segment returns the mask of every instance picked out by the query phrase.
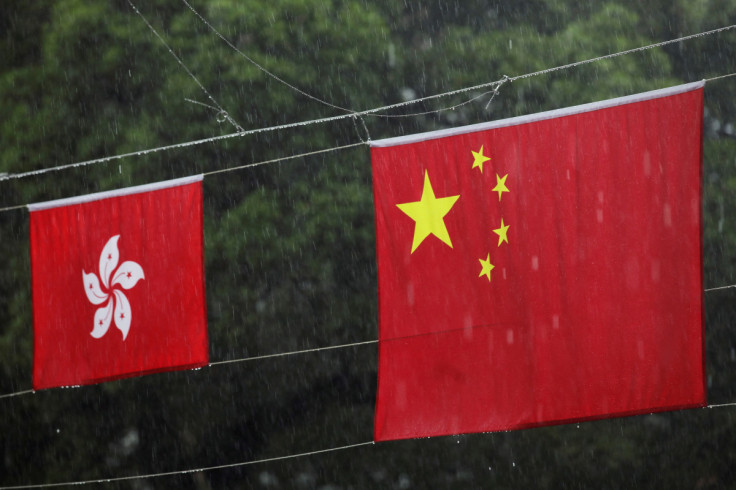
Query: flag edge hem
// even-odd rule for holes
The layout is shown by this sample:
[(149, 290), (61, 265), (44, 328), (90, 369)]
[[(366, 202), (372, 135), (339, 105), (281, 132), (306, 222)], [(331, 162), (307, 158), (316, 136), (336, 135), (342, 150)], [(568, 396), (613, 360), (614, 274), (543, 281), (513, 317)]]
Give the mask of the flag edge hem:
[(72, 205), (92, 202), (109, 198), (125, 196), (165, 189), (200, 182), (203, 180), (203, 174), (164, 181), (128, 187), (71, 197), (37, 203), (32, 203), (27, 205), (28, 210), (31, 212)]
[(706, 394), (703, 393), (702, 399), (689, 403), (675, 404), (656, 407), (652, 407), (635, 410), (597, 414), (583, 417), (574, 417), (563, 419), (550, 420), (537, 422), (526, 422), (515, 424), (510, 424), (506, 426), (482, 431), (472, 431), (456, 433), (444, 433), (429, 434), (425, 433), (421, 435), (379, 437), (378, 433), (374, 433), (374, 438), (375, 442), (384, 442), (426, 438), (435, 437), (444, 437), (461, 435), (466, 434), (483, 434), (504, 432), (529, 429), (588, 422), (592, 422), (619, 418), (648, 415), (686, 410), (699, 409), (708, 408)]
[(525, 115), (457, 127), (448, 128), (426, 132), (370, 141), (370, 148), (384, 148), (432, 140), (452, 136), (530, 123), (609, 108), (680, 94), (700, 89), (705, 86), (705, 80), (615, 98)]

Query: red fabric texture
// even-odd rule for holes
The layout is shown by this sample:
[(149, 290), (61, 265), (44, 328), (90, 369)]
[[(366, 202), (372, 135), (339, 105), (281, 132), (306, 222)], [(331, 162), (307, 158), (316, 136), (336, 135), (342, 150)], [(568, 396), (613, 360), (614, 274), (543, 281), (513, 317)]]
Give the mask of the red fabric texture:
[[(30, 212), (30, 227), (34, 329), (34, 352), (33, 389), (89, 384), (148, 373), (205, 366), (208, 362), (208, 346), (203, 268), (202, 181), (184, 185)], [(84, 289), (92, 290), (95, 280), (99, 281), (100, 304), (93, 304)], [(104, 314), (97, 322), (96, 311), (107, 306), (108, 327), (103, 333)], [(126, 334), (117, 325), (124, 325), (124, 317), (130, 322)], [(101, 258), (103, 248), (110, 252), (108, 261)], [(114, 281), (126, 273), (130, 279)], [(131, 261), (141, 267), (138, 273)]]
[[(701, 179), (703, 88), (684, 93), (548, 119), (393, 146), (372, 148), (379, 288), (379, 368), (375, 426), (376, 441), (465, 433), (505, 430), (705, 405), (701, 212)], [(436, 198), (460, 196), (443, 219), (452, 247), (431, 233), (411, 252), (417, 221), (396, 205), (419, 201), (422, 196), (427, 174)], [(482, 148), (488, 160), (473, 169), (474, 154)], [(489, 281), (480, 261), (487, 259), (493, 266)], [(494, 191), (505, 174), (507, 192)], [(507, 242), (496, 232), (503, 221)]]

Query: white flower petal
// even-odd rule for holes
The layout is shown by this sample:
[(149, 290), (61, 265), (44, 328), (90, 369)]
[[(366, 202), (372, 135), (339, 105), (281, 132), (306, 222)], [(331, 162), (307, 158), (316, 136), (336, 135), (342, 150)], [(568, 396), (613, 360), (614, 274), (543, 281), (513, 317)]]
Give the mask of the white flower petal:
[(100, 277), (104, 286), (108, 289), (110, 286), (110, 277), (118, 263), (119, 259), (119, 252), (117, 244), (120, 235), (115, 235), (109, 239), (103, 249), (100, 257), (99, 266)]
[(116, 289), (117, 290), (113, 290), (116, 300), (114, 318), (115, 325), (123, 333), (123, 340), (126, 339), (131, 323), (131, 309), (127, 298), (123, 292)]
[(91, 336), (99, 339), (106, 333), (110, 325), (112, 318), (114, 300), (111, 297), (106, 306), (100, 308), (95, 312), (94, 319), (94, 327)]
[(109, 295), (103, 292), (100, 286), (99, 280), (96, 274), (92, 273), (87, 274), (83, 269), (83, 277), (84, 289), (89, 301), (95, 305), (101, 304), (108, 299)]
[(116, 284), (127, 290), (132, 288), (140, 279), (144, 279), (144, 273), (142, 268), (138, 263), (131, 261), (124, 261), (115, 272), (112, 279), (111, 286)]

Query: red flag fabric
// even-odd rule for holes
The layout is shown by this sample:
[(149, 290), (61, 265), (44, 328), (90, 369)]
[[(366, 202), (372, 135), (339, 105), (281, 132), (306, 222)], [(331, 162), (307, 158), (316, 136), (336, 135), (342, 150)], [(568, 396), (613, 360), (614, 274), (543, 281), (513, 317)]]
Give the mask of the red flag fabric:
[(373, 142), (372, 153), (379, 287), (379, 365), (375, 441), (512, 429), (705, 405), (701, 215), (702, 82), (587, 105), (477, 125)]
[(87, 384), (148, 373), (202, 366), (208, 364), (208, 348), (203, 269), (202, 175), (194, 177), (38, 204), (29, 205), (34, 331), (33, 389)]

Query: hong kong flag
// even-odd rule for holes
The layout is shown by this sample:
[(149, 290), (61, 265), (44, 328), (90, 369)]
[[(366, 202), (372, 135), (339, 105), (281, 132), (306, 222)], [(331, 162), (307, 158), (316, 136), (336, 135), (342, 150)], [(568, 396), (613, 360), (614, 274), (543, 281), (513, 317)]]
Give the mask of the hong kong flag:
[(203, 366), (209, 362), (203, 273), (202, 176), (30, 205), (30, 230), (34, 331), (33, 389), (86, 384), (149, 373)]
[(699, 406), (705, 404), (701, 222), (701, 134), (703, 107), (702, 82), (582, 106), (472, 126), (372, 142), (372, 152), (377, 244), (379, 299), (379, 370), (374, 439), (382, 440), (501, 430)]

